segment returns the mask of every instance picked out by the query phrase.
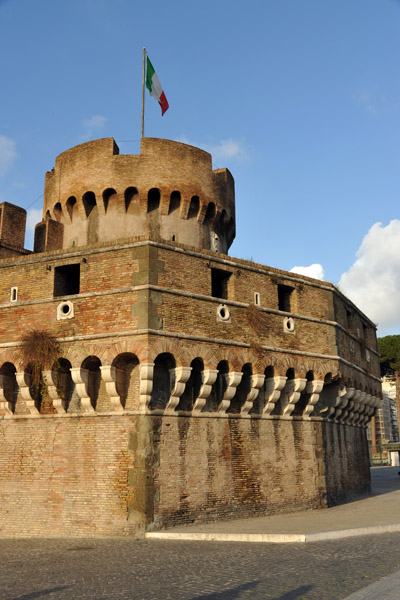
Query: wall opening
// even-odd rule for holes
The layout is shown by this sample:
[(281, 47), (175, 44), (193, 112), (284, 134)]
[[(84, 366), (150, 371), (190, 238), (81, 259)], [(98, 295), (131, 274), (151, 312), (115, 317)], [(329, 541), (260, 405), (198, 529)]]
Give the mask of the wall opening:
[(188, 219), (195, 218), (197, 217), (199, 211), (200, 205), (198, 196), (193, 196), (191, 199), (188, 214)]
[(156, 357), (154, 364), (153, 387), (150, 405), (150, 409), (165, 409), (170, 397), (171, 390), (174, 384), (172, 371), (175, 367), (175, 360), (171, 354), (167, 353), (162, 353)]
[(71, 221), (72, 223), (74, 210), (76, 207), (76, 202), (77, 202), (75, 197), (72, 196), (68, 198), (66, 205), (67, 211), (69, 215)]
[(99, 358), (95, 356), (89, 356), (84, 360), (81, 367), (88, 370), (88, 379), (87, 392), (90, 399), (91, 404), (95, 410), (96, 408), (99, 397), (99, 395), (101, 380), (101, 372), (100, 370), (101, 362)]
[(60, 222), (62, 217), (62, 210), (61, 203), (59, 202), (57, 203), (56, 203), (53, 209), (54, 214), (55, 218), (58, 222)]
[(170, 200), (168, 214), (170, 214), (180, 208), (181, 199), (181, 195), (179, 191), (174, 191), (171, 193)]
[(278, 308), (280, 311), (291, 312), (291, 298), (294, 288), (286, 285), (278, 284)]
[(211, 295), (214, 297), (224, 299), (228, 299), (228, 283), (232, 273), (227, 271), (213, 268), (211, 270)]
[(127, 213), (129, 211), (128, 210), (133, 202), (134, 197), (138, 195), (138, 190), (134, 187), (130, 187), (125, 190), (124, 194), (125, 204), (125, 209)]
[(148, 195), (148, 199), (147, 212), (149, 213), (153, 211), (158, 209), (160, 204), (160, 190), (156, 188), (153, 188), (149, 190)]
[(54, 291), (53, 293), (54, 297), (64, 296), (68, 295), (79, 294), (80, 288), (80, 263), (55, 267), (54, 272)]
[(216, 209), (215, 204), (211, 201), (208, 205), (204, 220), (204, 225), (209, 226), (211, 225), (215, 217)]
[(181, 397), (178, 405), (176, 409), (178, 411), (192, 411), (194, 403), (198, 396), (202, 385), (202, 372), (205, 367), (201, 358), (194, 358), (190, 365), (192, 369), (189, 379), (186, 384), (185, 389)]
[(117, 194), (116, 190), (112, 188), (109, 188), (103, 191), (103, 197), (104, 209), (106, 213), (108, 211), (110, 199)]
[(95, 194), (93, 192), (89, 191), (84, 194), (82, 199), (86, 215), (88, 217), (96, 205), (97, 205), (96, 200)]

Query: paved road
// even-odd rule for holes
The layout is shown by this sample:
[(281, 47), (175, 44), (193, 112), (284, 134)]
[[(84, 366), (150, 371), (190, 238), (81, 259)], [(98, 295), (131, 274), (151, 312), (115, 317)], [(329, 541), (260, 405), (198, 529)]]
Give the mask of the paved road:
[(342, 600), (352, 593), (400, 569), (400, 532), (334, 541), (303, 544), (274, 544), (170, 541), (117, 539), (21, 540), (0, 540), (0, 600), (6, 600), (125, 599), (142, 600), (230, 600), (251, 599), (298, 600), (302, 599), (329, 600)]

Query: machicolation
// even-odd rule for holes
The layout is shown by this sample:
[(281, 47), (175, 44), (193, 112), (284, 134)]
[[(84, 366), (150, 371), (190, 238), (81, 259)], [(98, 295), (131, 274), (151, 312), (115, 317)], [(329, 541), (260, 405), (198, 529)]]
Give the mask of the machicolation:
[[(226, 254), (235, 236), (235, 202), (233, 178), (227, 169), (212, 170), (211, 155), (199, 149), (169, 140), (142, 138), (140, 155), (121, 155), (112, 137), (76, 146), (57, 156), (54, 168), (46, 174), (42, 221), (35, 228), (34, 252), (24, 249), (26, 211), (6, 202), (0, 204), (0, 420), (1, 535), (9, 536), (67, 536), (143, 535), (145, 531), (193, 522), (268, 514), (328, 506), (366, 495), (370, 489), (366, 425), (382, 402), (375, 325), (332, 284), (231, 257)], [(57, 353), (41, 360), (32, 343), (30, 359), (23, 358), (24, 340), (35, 334), (56, 343)]]

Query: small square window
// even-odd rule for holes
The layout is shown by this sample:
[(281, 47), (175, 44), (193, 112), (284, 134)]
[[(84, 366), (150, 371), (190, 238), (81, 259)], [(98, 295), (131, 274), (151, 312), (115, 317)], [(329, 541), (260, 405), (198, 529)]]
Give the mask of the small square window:
[(78, 294), (80, 290), (80, 263), (55, 267), (54, 272), (54, 297)]
[(225, 299), (228, 299), (228, 283), (230, 276), (231, 278), (232, 273), (227, 271), (211, 268), (211, 285), (212, 289), (211, 294), (214, 297)]
[(289, 286), (278, 284), (278, 308), (280, 311), (291, 312), (291, 295), (294, 289)]

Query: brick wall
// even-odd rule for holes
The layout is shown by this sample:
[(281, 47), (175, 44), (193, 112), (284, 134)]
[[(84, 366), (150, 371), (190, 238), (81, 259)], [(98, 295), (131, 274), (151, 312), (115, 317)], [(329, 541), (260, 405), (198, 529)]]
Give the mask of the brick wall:
[(72, 417), (0, 419), (1, 438), (0, 449), (0, 536), (27, 536), (75, 536), (142, 535), (145, 527), (155, 529), (181, 524), (288, 512), (328, 506), (368, 493), (370, 482), (365, 450), (365, 429), (316, 422), (204, 417), (115, 416), (104, 415)]

